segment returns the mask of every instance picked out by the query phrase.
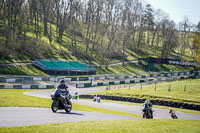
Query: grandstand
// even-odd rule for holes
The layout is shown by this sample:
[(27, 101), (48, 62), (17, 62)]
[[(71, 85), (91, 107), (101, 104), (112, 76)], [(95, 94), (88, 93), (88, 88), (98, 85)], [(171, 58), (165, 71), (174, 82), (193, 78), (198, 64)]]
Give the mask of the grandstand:
[(33, 61), (33, 65), (40, 70), (48, 74), (55, 75), (92, 75), (96, 74), (96, 69), (90, 67), (86, 65), (76, 61), (62, 61), (46, 60), (35, 60), (37, 61)]

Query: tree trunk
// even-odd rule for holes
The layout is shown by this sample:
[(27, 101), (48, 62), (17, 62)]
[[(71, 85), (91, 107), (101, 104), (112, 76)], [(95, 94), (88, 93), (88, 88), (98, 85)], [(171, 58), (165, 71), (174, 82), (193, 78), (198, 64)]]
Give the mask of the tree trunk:
[(154, 42), (157, 32), (157, 25), (156, 28), (154, 31), (151, 43), (151, 48), (153, 48)]

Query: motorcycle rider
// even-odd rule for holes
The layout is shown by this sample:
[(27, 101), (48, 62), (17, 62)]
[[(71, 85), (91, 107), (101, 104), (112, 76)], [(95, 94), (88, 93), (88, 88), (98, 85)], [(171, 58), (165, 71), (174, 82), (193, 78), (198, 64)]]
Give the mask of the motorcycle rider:
[(178, 117), (176, 115), (174, 110), (170, 109), (169, 112), (169, 113), (173, 119), (178, 119)]
[(150, 99), (146, 99), (144, 103), (143, 104), (144, 107), (143, 112), (145, 112), (149, 110), (151, 111), (151, 114), (153, 118), (152, 109), (152, 102), (151, 104)]
[(175, 111), (171, 109), (169, 110), (169, 114), (173, 114), (174, 113), (175, 115)]
[(62, 101), (65, 105), (66, 99), (65, 97), (67, 97), (65, 96), (69, 94), (68, 86), (66, 85), (64, 80), (62, 80), (64, 79), (60, 80), (60, 84), (57, 86), (56, 91), (59, 91), (59, 95), (62, 100)]
[(77, 101), (78, 97), (78, 92), (75, 92), (74, 97), (73, 95), (73, 99), (76, 99)]

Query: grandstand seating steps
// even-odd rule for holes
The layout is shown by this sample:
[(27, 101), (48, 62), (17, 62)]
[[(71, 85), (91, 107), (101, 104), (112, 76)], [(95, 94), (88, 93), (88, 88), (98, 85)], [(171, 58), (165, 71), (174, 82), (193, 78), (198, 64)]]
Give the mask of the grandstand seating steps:
[(62, 61), (55, 61), (49, 60), (51, 61), (41, 60), (36, 60), (37, 63), (47, 69), (56, 70), (91, 70), (91, 68), (90, 68), (85, 65), (78, 62), (72, 61), (71, 62), (69, 61), (70, 62), (64, 61), (66, 62)]

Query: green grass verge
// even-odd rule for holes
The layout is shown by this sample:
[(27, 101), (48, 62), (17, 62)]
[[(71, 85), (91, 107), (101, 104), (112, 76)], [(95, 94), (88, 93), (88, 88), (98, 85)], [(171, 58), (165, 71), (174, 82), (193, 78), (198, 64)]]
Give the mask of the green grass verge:
[[(169, 72), (170, 70), (175, 71), (192, 70), (194, 70), (190, 67), (173, 66), (171, 65), (155, 65), (153, 70), (146, 68), (145, 68), (140, 65), (136, 63), (128, 63), (123, 66), (123, 65), (110, 66), (107, 70), (105, 67), (93, 67), (96, 68), (97, 74), (115, 74), (126, 73), (130, 73), (133, 75), (148, 74), (158, 72)], [(33, 66), (31, 65), (27, 65), (29, 66), (21, 66), (23, 67), (17, 66), (0, 66), (0, 74), (5, 74), (22, 75), (47, 75)]]
[[(200, 104), (200, 79), (188, 79), (190, 80), (185, 80), (170, 82), (166, 82), (158, 83), (156, 86), (156, 91), (155, 88), (155, 84), (151, 85), (146, 85), (142, 86), (142, 90), (141, 91), (141, 86), (133, 87), (129, 90), (128, 88), (122, 89), (105, 90), (93, 93), (90, 94), (94, 94), (109, 95), (115, 96), (134, 97), (138, 98), (164, 100), (174, 101), (179, 102), (183, 102), (196, 104)], [(170, 84), (171, 86), (171, 87), (170, 91), (168, 91)], [(186, 90), (184, 93), (185, 84), (186, 86)]]
[(60, 133), (111, 133), (199, 133), (200, 131), (200, 121), (188, 120), (114, 120), (116, 121), (110, 120), (111, 121), (106, 120), (108, 121), (100, 121), (74, 122), (50, 124), (42, 125), (37, 125), (21, 127), (0, 128), (0, 133), (6, 133), (10, 132), (15, 133), (27, 132), (32, 133), (38, 132), (39, 133), (55, 133), (53, 132)]
[[(26, 91), (37, 91), (33, 89), (29, 90), (25, 89), (0, 89), (0, 106), (7, 107), (11, 106), (26, 107), (37, 107), (46, 108), (50, 108), (52, 101), (51, 99), (40, 98), (31, 96), (24, 95), (23, 93)], [(98, 108), (84, 105), (81, 105), (73, 103), (73, 110), (77, 110), (90, 112), (103, 113), (108, 114), (112, 114), (128, 116), (137, 117), (142, 117), (140, 116), (135, 114), (127, 113), (105, 109)]]
[[(187, 109), (176, 108), (163, 106), (153, 105), (153, 108), (168, 109), (166, 110), (173, 109), (175, 111), (183, 112), (188, 113), (195, 114), (196, 115), (200, 115), (200, 111), (191, 110)], [(115, 103), (120, 104), (130, 105), (137, 106), (143, 106), (143, 104), (139, 103), (134, 103), (122, 101), (117, 101), (107, 100), (103, 100), (102, 98), (101, 102)], [(91, 101), (91, 99), (80, 99), (83, 100)]]

